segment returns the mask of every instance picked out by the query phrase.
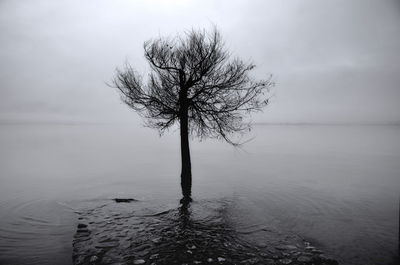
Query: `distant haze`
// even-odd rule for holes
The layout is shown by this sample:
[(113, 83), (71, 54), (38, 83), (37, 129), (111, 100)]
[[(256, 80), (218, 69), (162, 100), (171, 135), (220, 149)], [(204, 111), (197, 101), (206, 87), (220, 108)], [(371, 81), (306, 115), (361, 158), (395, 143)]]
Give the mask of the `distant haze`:
[(254, 75), (258, 78), (265, 78), (272, 73), (277, 86), (273, 89), (271, 103), (264, 112), (252, 116), (255, 122), (376, 122), (383, 123), (400, 121), (400, 2), (393, 0), (329, 0), (325, 1), (313, 0), (237, 1), (142, 0), (93, 1), (1, 0), (0, 8), (0, 121), (48, 121), (125, 122), (139, 119), (120, 101), (117, 91), (107, 86), (114, 73), (115, 68), (128, 61), (141, 72), (146, 73), (148, 67), (143, 55), (143, 41), (160, 36), (173, 36), (191, 28), (210, 29), (215, 24), (221, 32), (227, 48), (235, 56), (253, 61), (257, 66)]

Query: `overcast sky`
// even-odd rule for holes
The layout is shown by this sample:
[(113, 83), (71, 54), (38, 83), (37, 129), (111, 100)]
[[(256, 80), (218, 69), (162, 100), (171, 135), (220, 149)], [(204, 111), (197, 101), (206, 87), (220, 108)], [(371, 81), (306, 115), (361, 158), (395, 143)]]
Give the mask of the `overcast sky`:
[(143, 56), (143, 42), (151, 38), (161, 36), (171, 36), (192, 28), (210, 29), (214, 23), (221, 32), (227, 47), (233, 54), (244, 59), (251, 59), (257, 66), (254, 74), (258, 79), (273, 74), (276, 85), (273, 92), (273, 100), (263, 113), (254, 116), (254, 121), (277, 122), (381, 122), (400, 121), (400, 1), (388, 0), (278, 0), (274, 1), (204, 0), (199, 1), (179, 0), (112, 0), (75, 1), (35, 0), (0, 0), (0, 120), (32, 120), (129, 121), (135, 119), (135, 114), (120, 102), (118, 92), (104, 84), (112, 78), (115, 69), (127, 60), (141, 72), (146, 72), (146, 62)]

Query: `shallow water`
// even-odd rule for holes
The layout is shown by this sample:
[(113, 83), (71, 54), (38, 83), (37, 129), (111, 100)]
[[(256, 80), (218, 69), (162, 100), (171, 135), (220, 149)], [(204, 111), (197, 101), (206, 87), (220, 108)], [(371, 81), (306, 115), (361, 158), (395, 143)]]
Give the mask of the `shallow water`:
[[(235, 232), (235, 239), (243, 229), (250, 233), (252, 228), (259, 232), (260, 227), (277, 232), (268, 238), (256, 238), (257, 243), (279, 241), (287, 235), (305, 239), (343, 264), (389, 264), (397, 253), (397, 242), (400, 178), (400, 127), (393, 126), (256, 126), (251, 134), (256, 137), (241, 149), (234, 149), (226, 144), (214, 141), (192, 142), (193, 192), (196, 205), (191, 212), (211, 217), (210, 222), (217, 221)], [(99, 202), (118, 197), (138, 199), (145, 210), (168, 209), (176, 211), (180, 195), (179, 184), (179, 143), (176, 131), (160, 138), (150, 129), (125, 125), (1, 125), (0, 132), (0, 264), (72, 264), (72, 244), (78, 223), (83, 211), (93, 203), (93, 209), (97, 209)], [(207, 211), (212, 204), (216, 211)]]
[(165, 205), (149, 201), (138, 201), (128, 204), (118, 204), (111, 200), (93, 200), (80, 203), (79, 220), (78, 228), (74, 238), (73, 247), (73, 260), (75, 265), (88, 264), (163, 264), (167, 265), (172, 264), (277, 264), (323, 264), (328, 265), (337, 264), (334, 260), (329, 258), (302, 238), (293, 234), (284, 233), (270, 225), (256, 222), (254, 217), (250, 223), (249, 218), (241, 215), (240, 207), (244, 206), (237, 197), (235, 203), (226, 198), (212, 201), (201, 200), (179, 206)]

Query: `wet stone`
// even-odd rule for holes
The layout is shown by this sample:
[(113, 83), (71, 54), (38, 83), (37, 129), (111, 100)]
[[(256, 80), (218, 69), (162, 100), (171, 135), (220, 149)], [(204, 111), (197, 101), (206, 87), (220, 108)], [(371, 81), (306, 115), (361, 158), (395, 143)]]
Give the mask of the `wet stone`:
[(286, 259), (282, 259), (278, 261), (282, 264), (288, 265), (286, 264), (291, 264), (292, 262), (292, 260), (290, 259), (284, 258)]
[(82, 223), (79, 223), (77, 226), (78, 229), (85, 228), (87, 227), (87, 225)]
[(311, 251), (315, 250), (315, 248), (311, 246), (308, 246), (304, 249), (307, 251)]
[(84, 263), (84, 257), (80, 256), (76, 258), (74, 264), (79, 265), (80, 265)]
[(323, 252), (321, 250), (313, 249), (311, 252), (314, 254), (322, 254)]
[(287, 250), (295, 250), (298, 248), (296, 246), (292, 245), (287, 245), (285, 246)]
[(192, 249), (196, 249), (196, 246), (194, 245), (186, 245), (186, 248), (194, 250)]
[(306, 256), (301, 256), (297, 258), (297, 261), (307, 263), (312, 261), (312, 259), (310, 257)]
[(91, 262), (95, 262), (98, 261), (99, 258), (98, 257), (94, 255), (94, 256), (91, 257), (89, 261)]
[(78, 233), (84, 234), (85, 233), (89, 234), (91, 232), (87, 229), (78, 229), (77, 232)]
[[(240, 234), (220, 216), (220, 211), (213, 212), (208, 209), (205, 215), (207, 219), (183, 217), (178, 207), (167, 211), (154, 210), (154, 216), (150, 208), (143, 206), (145, 202), (139, 204), (117, 205), (111, 201), (109, 206), (103, 204), (98, 207), (81, 213), (86, 223), (90, 223), (91, 234), (85, 226), (80, 227), (74, 236), (73, 249), (73, 265), (113, 264), (153, 264), (157, 265), (208, 264), (233, 264), (254, 265), (265, 264), (308, 265), (312, 264), (319, 265), (337, 265), (327, 257), (312, 252), (313, 247), (305, 242), (299, 237), (275, 233), (272, 229), (257, 231), (253, 234)], [(92, 256), (98, 257), (97, 261), (89, 262)], [(83, 229), (88, 232), (78, 232)]]

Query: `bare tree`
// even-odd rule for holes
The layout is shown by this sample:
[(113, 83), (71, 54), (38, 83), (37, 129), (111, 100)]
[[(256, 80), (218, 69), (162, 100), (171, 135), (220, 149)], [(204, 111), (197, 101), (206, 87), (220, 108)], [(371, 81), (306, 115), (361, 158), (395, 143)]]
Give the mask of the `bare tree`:
[(144, 54), (152, 70), (145, 83), (140, 75), (127, 63), (122, 70), (117, 68), (112, 84), (121, 91), (122, 100), (129, 106), (145, 118), (147, 126), (155, 128), (162, 132), (172, 126), (175, 122), (179, 123), (180, 129), (182, 170), (181, 175), (181, 185), (184, 199), (190, 200), (192, 182), (189, 143), (189, 135), (197, 136), (201, 138), (210, 137), (223, 139), (233, 145), (239, 145), (229, 137), (234, 133), (242, 133), (250, 129), (251, 124), (244, 122), (244, 117), (252, 111), (259, 111), (269, 103), (264, 94), (272, 85), (270, 76), (267, 80), (253, 80), (248, 73), (256, 66), (251, 63), (246, 63), (237, 58), (231, 59), (223, 44), (220, 33), (215, 29), (211, 32), (191, 30), (183, 36), (172, 38), (160, 38), (144, 42)]

